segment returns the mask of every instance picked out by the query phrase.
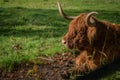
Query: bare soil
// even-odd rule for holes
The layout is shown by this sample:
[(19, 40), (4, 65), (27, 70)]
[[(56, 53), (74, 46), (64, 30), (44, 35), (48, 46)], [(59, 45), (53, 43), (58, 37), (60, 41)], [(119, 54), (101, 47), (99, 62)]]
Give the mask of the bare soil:
[(10, 72), (8, 71), (0, 70), (0, 77), (2, 80), (6, 79), (4, 80), (67, 80), (71, 78), (71, 80), (73, 75), (74, 75), (73, 73), (75, 56), (70, 53), (64, 53), (62, 54), (56, 53), (55, 56), (52, 57), (48, 56), (44, 58), (45, 57), (38, 57), (38, 58), (34, 60), (29, 62), (25, 62), (18, 65), (17, 63), (14, 67), (14, 70), (10, 71)]

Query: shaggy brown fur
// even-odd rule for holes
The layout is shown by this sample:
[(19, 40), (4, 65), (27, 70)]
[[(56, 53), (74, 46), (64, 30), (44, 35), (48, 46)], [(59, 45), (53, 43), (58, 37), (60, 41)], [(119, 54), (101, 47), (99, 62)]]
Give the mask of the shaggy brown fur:
[(96, 24), (92, 26), (86, 25), (86, 24), (85, 20), (87, 15), (86, 13), (82, 13), (76, 18), (71, 21), (69, 25), (69, 29), (67, 33), (63, 38), (67, 43), (67, 47), (71, 49), (77, 49), (81, 52), (80, 53), (76, 59), (76, 64), (80, 69), (82, 71), (90, 70), (94, 70), (102, 65), (106, 63), (108, 63), (120, 57), (120, 25), (118, 24), (114, 24), (109, 22), (97, 20), (96, 18), (92, 17), (94, 19), (95, 23)]

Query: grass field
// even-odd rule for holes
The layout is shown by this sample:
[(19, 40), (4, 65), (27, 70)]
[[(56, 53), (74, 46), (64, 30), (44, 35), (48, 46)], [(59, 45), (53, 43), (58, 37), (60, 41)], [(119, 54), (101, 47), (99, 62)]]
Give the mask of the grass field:
[[(58, 12), (56, 4), (57, 0), (0, 0), (0, 68), (8, 69), (6, 70), (12, 69), (13, 65), (22, 61), (27, 61), (35, 58), (35, 56), (42, 55), (54, 55), (55, 52), (63, 52), (64, 47), (61, 43), (62, 36), (67, 32), (69, 21), (66, 20), (61, 17)], [(120, 0), (58, 0), (61, 2), (65, 12), (70, 15), (78, 15), (83, 12), (86, 12), (95, 11), (99, 12), (99, 15), (96, 15), (96, 17), (102, 20), (107, 20), (114, 23), (120, 23), (120, 17), (119, 19), (120, 13)], [(116, 76), (120, 78), (120, 71), (116, 71), (113, 75), (109, 75), (113, 77), (108, 77), (101, 80), (115, 80)]]

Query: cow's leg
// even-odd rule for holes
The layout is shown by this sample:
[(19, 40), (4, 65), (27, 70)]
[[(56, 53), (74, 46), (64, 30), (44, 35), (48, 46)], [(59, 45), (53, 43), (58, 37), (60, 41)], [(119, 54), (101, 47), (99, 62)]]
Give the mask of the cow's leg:
[(76, 67), (82, 72), (84, 72), (94, 70), (98, 67), (97, 66), (94, 62), (94, 61), (91, 57), (87, 51), (82, 51), (84, 52), (80, 53), (81, 54), (77, 56), (79, 57), (76, 58), (75, 64), (76, 62)]

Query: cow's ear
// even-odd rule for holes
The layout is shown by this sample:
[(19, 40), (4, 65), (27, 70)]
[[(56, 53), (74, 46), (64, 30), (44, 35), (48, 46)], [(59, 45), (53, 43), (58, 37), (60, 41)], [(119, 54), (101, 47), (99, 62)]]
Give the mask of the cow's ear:
[(91, 12), (87, 14), (86, 19), (86, 25), (91, 26), (95, 26), (96, 23), (94, 18), (93, 17), (94, 14), (98, 14), (98, 12)]

